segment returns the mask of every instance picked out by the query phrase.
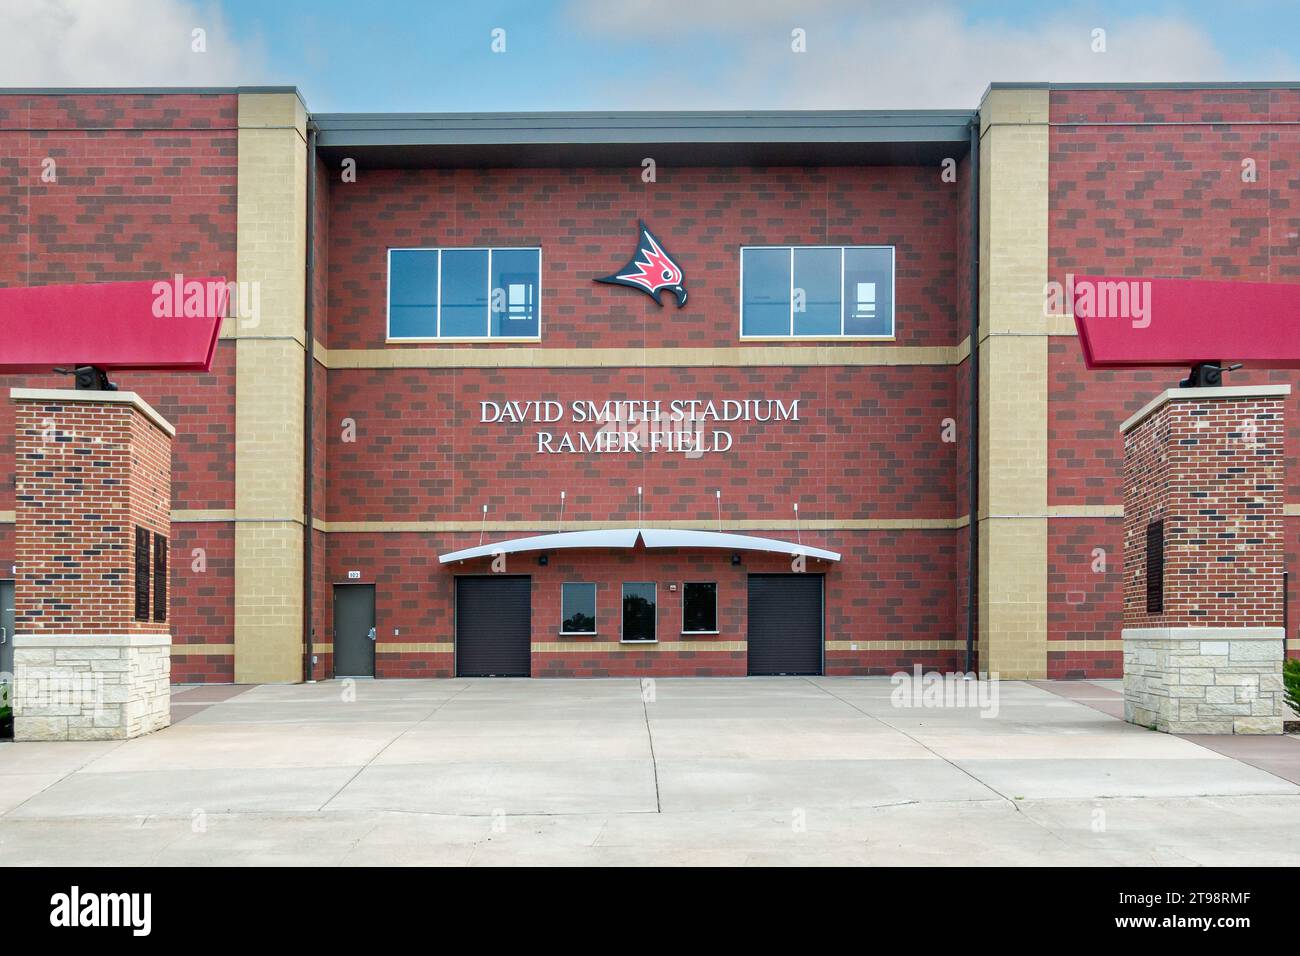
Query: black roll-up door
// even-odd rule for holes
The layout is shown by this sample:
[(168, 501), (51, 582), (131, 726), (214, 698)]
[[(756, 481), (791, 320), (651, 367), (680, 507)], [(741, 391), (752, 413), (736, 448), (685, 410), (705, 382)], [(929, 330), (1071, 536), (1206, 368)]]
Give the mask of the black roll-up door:
[(815, 675), (822, 673), (823, 576), (815, 574), (751, 574), (748, 579), (748, 674), (753, 675)]
[(531, 579), (526, 576), (464, 576), (456, 578), (456, 656), (458, 676), (477, 677), (529, 677), (531, 672)]

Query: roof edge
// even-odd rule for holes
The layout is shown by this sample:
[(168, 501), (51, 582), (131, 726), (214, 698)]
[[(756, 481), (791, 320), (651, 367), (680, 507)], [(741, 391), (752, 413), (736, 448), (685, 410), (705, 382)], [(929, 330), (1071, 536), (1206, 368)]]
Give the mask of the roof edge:
[(300, 89), (294, 85), (282, 86), (271, 85), (263, 86), (254, 85), (250, 86), (151, 86), (129, 87), (0, 87), (0, 96), (25, 95), (35, 96), (102, 95), (205, 95), (255, 93), (292, 93), (306, 106), (306, 101)]
[(1284, 81), (1153, 81), (1131, 82), (1056, 82), (1046, 81), (1006, 82), (1002, 81), (990, 82), (981, 97), (981, 101), (993, 90), (1045, 89), (1050, 91), (1089, 90), (1221, 90), (1279, 89), (1286, 90), (1300, 90), (1300, 80)]

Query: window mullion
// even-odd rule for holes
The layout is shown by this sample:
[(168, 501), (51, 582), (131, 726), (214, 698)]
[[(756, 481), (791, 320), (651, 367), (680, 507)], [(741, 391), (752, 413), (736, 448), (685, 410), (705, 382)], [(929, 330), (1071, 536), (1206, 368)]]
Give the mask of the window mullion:
[(487, 322), (486, 333), (486, 337), (490, 338), (493, 337), (492, 330), (493, 280), (492, 282), (492, 247), (487, 247), (487, 295), (486, 316)]
[(794, 247), (789, 247), (789, 260), (790, 312), (789, 337), (794, 337), (794, 251)]
[(844, 337), (846, 324), (845, 315), (846, 302), (845, 293), (845, 247), (841, 245), (840, 252), (839, 296), (841, 301), (841, 315), (840, 336)]

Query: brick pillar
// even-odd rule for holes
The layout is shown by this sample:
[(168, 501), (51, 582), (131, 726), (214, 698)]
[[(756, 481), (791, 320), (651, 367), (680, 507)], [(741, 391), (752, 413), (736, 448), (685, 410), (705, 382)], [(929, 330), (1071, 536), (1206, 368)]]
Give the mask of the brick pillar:
[(1166, 390), (1122, 426), (1125, 440), (1124, 491), (1124, 670), (1126, 720), (1170, 733), (1281, 733), (1283, 716), (1282, 681), (1284, 591), (1284, 408), (1290, 385)]
[(16, 437), (15, 584), (15, 737), (19, 740), (129, 739), (170, 724), (170, 642), (165, 550), (170, 531), (172, 426), (133, 392), (13, 389)]

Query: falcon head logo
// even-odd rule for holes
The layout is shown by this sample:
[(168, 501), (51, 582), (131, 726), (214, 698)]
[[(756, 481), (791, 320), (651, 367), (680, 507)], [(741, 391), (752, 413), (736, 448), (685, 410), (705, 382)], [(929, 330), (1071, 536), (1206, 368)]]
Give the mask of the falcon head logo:
[(626, 266), (611, 275), (596, 279), (597, 282), (633, 287), (651, 296), (657, 304), (662, 305), (661, 294), (665, 289), (675, 296), (679, 308), (685, 305), (688, 293), (683, 285), (684, 275), (681, 268), (662, 247), (643, 221), (639, 221), (639, 244), (633, 256)]

